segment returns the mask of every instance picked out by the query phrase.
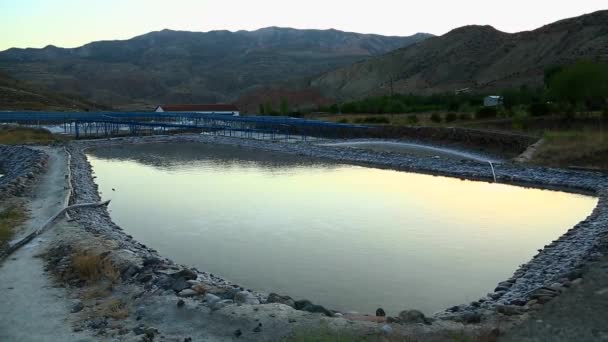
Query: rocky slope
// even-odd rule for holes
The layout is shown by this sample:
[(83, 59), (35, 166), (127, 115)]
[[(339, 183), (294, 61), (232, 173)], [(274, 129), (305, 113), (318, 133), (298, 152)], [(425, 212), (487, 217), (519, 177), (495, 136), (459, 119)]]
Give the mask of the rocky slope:
[(0, 110), (47, 110), (70, 111), (79, 111), (107, 109), (107, 107), (81, 99), (75, 96), (70, 96), (52, 92), (12, 78), (5, 74), (0, 73)]
[(475, 91), (488, 91), (510, 87), (542, 85), (545, 70), (549, 67), (571, 63), (579, 59), (608, 60), (608, 10), (594, 13), (553, 23), (533, 31), (510, 34), (499, 31), (489, 26), (468, 26), (456, 29), (440, 37), (432, 38), (387, 54), (324, 74), (309, 81), (312, 87), (320, 90), (327, 96), (343, 99), (352, 99), (366, 96), (389, 94), (391, 85), (395, 92), (424, 94), (450, 92), (464, 88), (470, 88)]
[(21, 196), (34, 181), (39, 174), (44, 171), (47, 161), (47, 157), (43, 152), (22, 146), (14, 146), (0, 145), (0, 172), (3, 176), (0, 179), (0, 200), (5, 200), (10, 196)]
[(229, 101), (246, 91), (255, 87), (294, 78), (307, 77), (406, 46), (427, 38), (428, 34), (419, 34), (409, 37), (390, 37), (343, 32), (335, 30), (301, 30), (271, 27), (255, 31), (237, 31), (187, 32), (166, 30), (154, 32), (123, 41), (103, 41), (91, 43), (78, 48), (66, 49), (50, 46), (40, 49), (11, 49), (0, 53), (0, 68), (14, 77), (56, 90), (76, 94), (90, 100), (118, 106), (132, 103), (153, 105), (163, 102), (218, 102)]

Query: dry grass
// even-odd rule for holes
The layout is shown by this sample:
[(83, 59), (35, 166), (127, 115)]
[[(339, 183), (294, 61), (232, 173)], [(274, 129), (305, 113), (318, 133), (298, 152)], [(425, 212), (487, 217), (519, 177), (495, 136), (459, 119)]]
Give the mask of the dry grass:
[(32, 128), (12, 126), (0, 126), (0, 144), (14, 145), (15, 144), (47, 144), (55, 142), (65, 141), (67, 138), (65, 137), (54, 135), (48, 131), (43, 129)]
[(103, 286), (96, 286), (88, 287), (82, 294), (82, 298), (86, 300), (100, 299), (109, 297), (111, 294), (110, 290), (108, 288), (107, 284)]
[(120, 277), (120, 272), (114, 265), (109, 258), (103, 258), (99, 255), (81, 251), (74, 254), (72, 258), (72, 266), (75, 274), (79, 279), (84, 280), (90, 283), (95, 283), (104, 280), (108, 281), (111, 285), (117, 283)]
[[(555, 167), (568, 167), (573, 166), (608, 170), (608, 114), (594, 112), (577, 115), (574, 120), (565, 120), (560, 117), (528, 117), (527, 113), (510, 118), (500, 118), (485, 120), (465, 120), (459, 119), (450, 123), (433, 123), (430, 119), (432, 113), (423, 113), (415, 114), (418, 121), (417, 126), (452, 126), (512, 133), (544, 136), (546, 144), (540, 148), (531, 163), (539, 165)], [(333, 122), (340, 122), (355, 123), (368, 117), (385, 117), (389, 119), (391, 125), (398, 126), (411, 125), (410, 114), (343, 114), (327, 115), (313, 115), (309, 118)], [(448, 113), (439, 113), (445, 118)]]
[(544, 134), (545, 144), (541, 146), (533, 159), (533, 163), (545, 165), (562, 167), (575, 166), (608, 169), (608, 132), (604, 132), (600, 130), (587, 130), (583, 131), (566, 130), (562, 131), (549, 131)]
[(207, 289), (202, 285), (200, 284), (193, 287), (193, 290), (199, 294), (200, 295), (204, 295), (207, 291)]
[[(401, 126), (412, 125), (411, 117), (415, 116), (417, 120), (416, 125), (422, 125), (429, 126), (438, 125), (430, 120), (432, 113), (428, 112), (429, 113), (414, 113), (392, 114), (354, 114), (310, 115), (307, 118), (331, 122), (352, 123), (357, 123), (368, 118), (385, 118), (389, 120), (389, 125)], [(447, 114), (443, 112), (437, 112), (444, 116)]]
[(129, 315), (129, 311), (127, 307), (126, 303), (119, 299), (111, 299), (101, 305), (98, 313), (103, 316), (119, 320), (122, 319), (126, 319)]
[(0, 247), (4, 246), (12, 237), (17, 227), (21, 225), (27, 219), (27, 214), (24, 208), (20, 206), (16, 205), (12, 205), (4, 210), (0, 211)]

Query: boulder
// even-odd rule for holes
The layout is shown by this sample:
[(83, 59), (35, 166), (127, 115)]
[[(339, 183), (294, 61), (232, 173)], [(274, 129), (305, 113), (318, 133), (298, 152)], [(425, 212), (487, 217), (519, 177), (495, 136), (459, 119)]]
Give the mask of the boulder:
[(481, 314), (474, 312), (471, 311), (467, 311), (460, 314), (460, 322), (467, 324), (473, 324), (480, 323), (482, 318)]
[(209, 293), (204, 296), (204, 300), (210, 305), (208, 306), (213, 306), (213, 305), (221, 300), (221, 298), (215, 295)]
[(525, 313), (525, 309), (523, 307), (515, 305), (497, 305), (495, 310), (499, 313), (509, 316), (520, 315), (524, 313)]
[(180, 292), (179, 292), (178, 296), (183, 297), (194, 297), (198, 295), (199, 294), (195, 291), (191, 289), (185, 289)]
[(72, 313), (76, 313), (81, 311), (85, 308), (84, 307), (83, 303), (79, 301), (79, 302), (74, 305), (71, 310)]
[(405, 311), (401, 311), (398, 315), (399, 318), (402, 323), (426, 323), (427, 321), (425, 315), (421, 312), (417, 310), (403, 310)]
[(160, 258), (150, 256), (152, 257), (145, 257), (143, 260), (143, 266), (146, 267), (155, 266), (161, 264), (162, 264), (162, 260)]
[(179, 271), (171, 274), (170, 276), (174, 279), (182, 278), (187, 281), (188, 280), (196, 280), (198, 275), (193, 271), (189, 269), (183, 269)]
[(173, 282), (172, 287), (172, 289), (177, 292), (187, 289), (191, 287), (184, 278), (178, 278)]
[(259, 300), (250, 292), (248, 291), (240, 291), (235, 294), (234, 301), (239, 304), (255, 305), (260, 304)]
[(383, 333), (385, 335), (391, 335), (393, 331), (392, 327), (390, 325), (386, 324), (381, 327), (382, 334)]
[(234, 301), (229, 299), (224, 299), (226, 300), (221, 300), (212, 305), (212, 310), (219, 310), (227, 306), (234, 304)]
[(278, 303), (290, 306), (290, 307), (295, 308), (295, 302), (291, 297), (287, 296), (282, 296), (275, 293), (270, 293), (267, 299), (267, 303)]
[(160, 288), (164, 290), (171, 290), (173, 286), (174, 280), (174, 279), (169, 276), (162, 274), (156, 279), (156, 285)]
[(321, 313), (329, 317), (333, 317), (333, 313), (322, 306), (313, 304), (313, 303), (308, 300), (300, 300), (295, 302), (295, 308), (298, 310), (305, 311), (313, 313)]

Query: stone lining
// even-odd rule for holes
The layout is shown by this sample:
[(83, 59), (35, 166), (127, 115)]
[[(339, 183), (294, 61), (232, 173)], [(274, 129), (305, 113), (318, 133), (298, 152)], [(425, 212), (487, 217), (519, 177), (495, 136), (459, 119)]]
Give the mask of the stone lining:
[[(449, 319), (475, 324), (483, 317), (497, 312), (510, 315), (524, 313), (540, 300), (547, 301), (556, 296), (580, 276), (582, 267), (603, 255), (604, 241), (608, 234), (608, 211), (607, 206), (608, 178), (605, 174), (539, 167), (531, 167), (508, 163), (496, 166), (497, 182), (581, 193), (597, 196), (599, 201), (592, 214), (542, 250), (531, 261), (517, 269), (512, 277), (500, 283), (494, 291), (478, 301), (451, 308), (436, 314), (436, 318)], [(315, 145), (311, 143), (287, 143), (196, 135), (183, 136), (131, 138), (74, 142), (68, 147), (74, 156), (71, 163), (76, 202), (95, 202), (101, 200), (91, 174), (91, 168), (84, 155), (85, 149), (121, 144), (177, 142), (193, 142), (228, 145), (335, 160), (340, 162), (467, 179), (489, 181), (493, 179), (489, 165), (468, 160), (457, 161), (444, 159), (415, 157), (389, 152), (374, 152), (364, 150)], [(112, 222), (106, 208), (78, 210), (76, 218), (85, 229), (108, 236), (142, 260), (159, 260), (168, 265), (174, 265), (170, 260), (160, 258), (155, 251), (135, 241)], [(244, 290), (238, 286), (211, 274), (195, 271), (200, 282), (220, 288), (219, 293), (227, 289)], [(255, 298), (263, 303), (268, 299), (268, 295), (255, 293)], [(137, 266), (136, 273), (148, 272), (141, 266)], [(163, 278), (155, 271), (155, 282)]]
[(46, 169), (48, 157), (44, 152), (23, 146), (18, 146), (0, 145), (0, 173), (4, 175), (0, 180), (0, 200), (4, 200), (9, 197), (14, 196), (23, 196), (35, 181), (38, 175), (42, 173)]

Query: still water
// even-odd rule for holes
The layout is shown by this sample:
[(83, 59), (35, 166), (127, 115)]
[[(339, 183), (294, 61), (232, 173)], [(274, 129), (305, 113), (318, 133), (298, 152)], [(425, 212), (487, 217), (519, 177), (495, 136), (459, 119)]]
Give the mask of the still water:
[(112, 219), (138, 240), (177, 262), (191, 265), (255, 290), (287, 294), (297, 299), (305, 298), (333, 309), (372, 313), (380, 306), (392, 315), (405, 308), (416, 308), (428, 313), (477, 299), (493, 289), (497, 283), (510, 277), (519, 265), (531, 259), (538, 249), (556, 238), (590, 214), (598, 200), (586, 196), (355, 166), (226, 146), (195, 144), (161, 144), (105, 148), (91, 151), (89, 157), (103, 198), (112, 200), (110, 207)]

